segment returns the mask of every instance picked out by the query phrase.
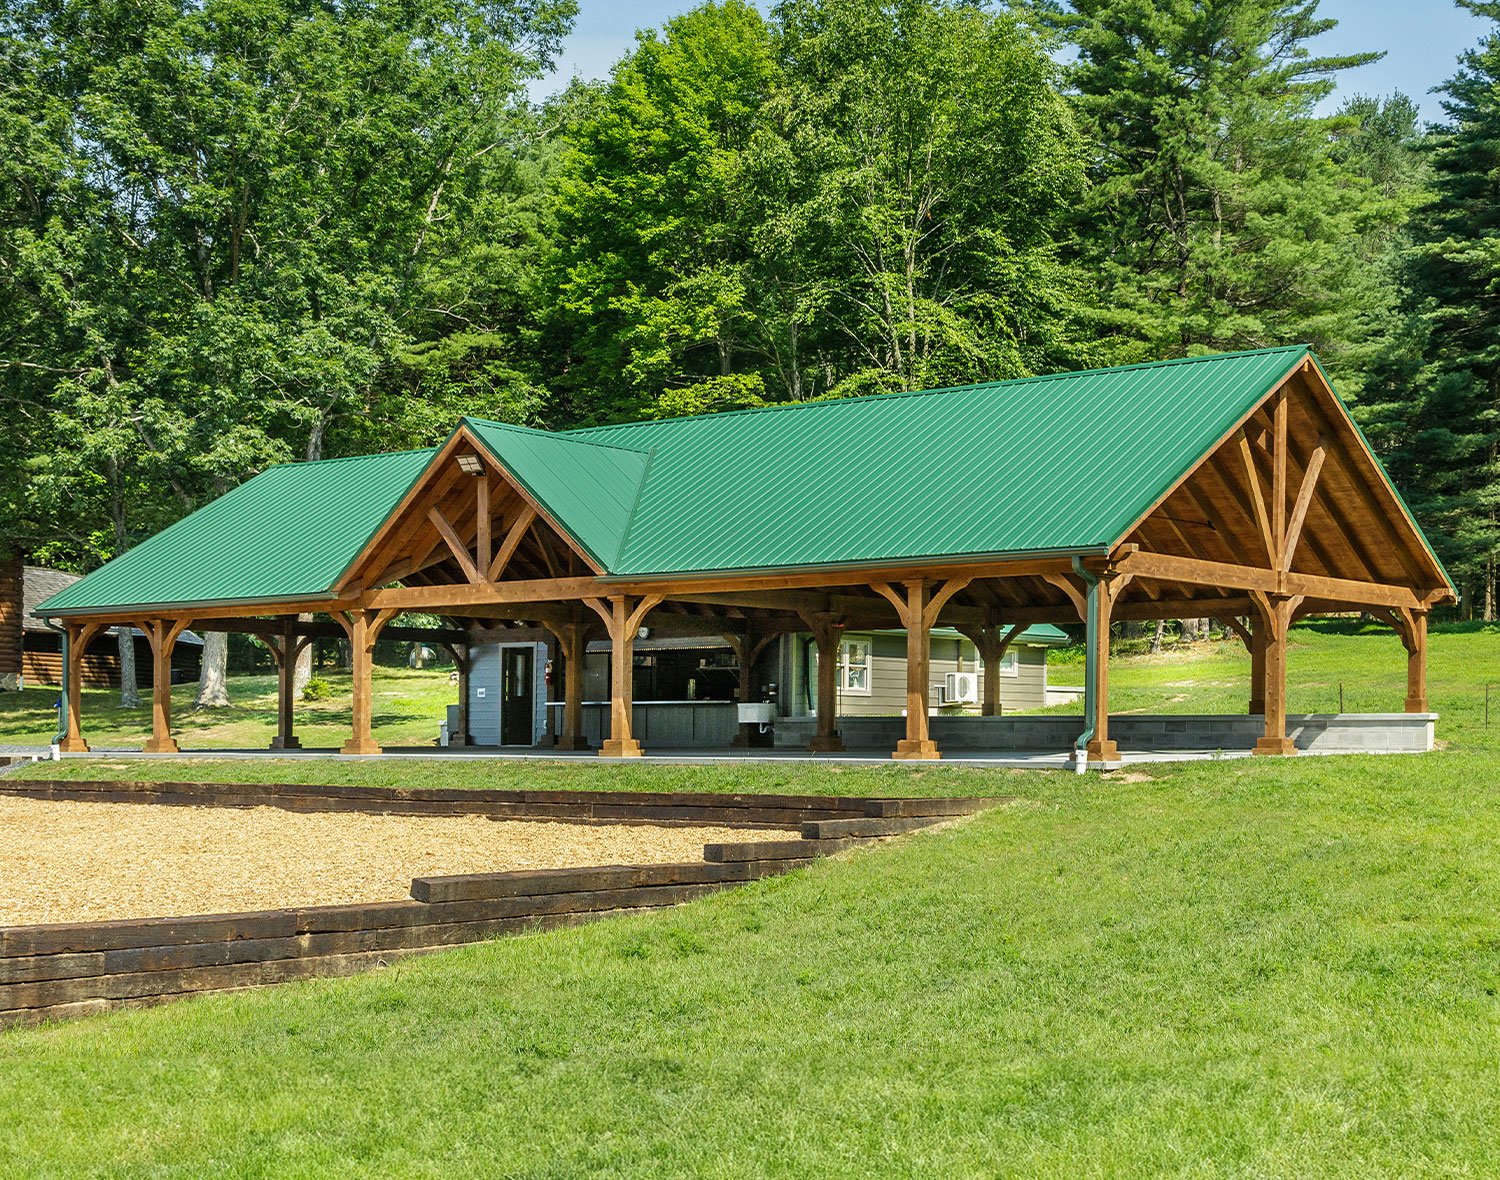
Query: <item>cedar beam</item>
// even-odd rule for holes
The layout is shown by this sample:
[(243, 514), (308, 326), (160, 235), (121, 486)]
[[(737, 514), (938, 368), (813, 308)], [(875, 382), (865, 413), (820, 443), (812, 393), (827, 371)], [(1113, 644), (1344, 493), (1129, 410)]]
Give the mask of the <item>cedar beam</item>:
[(476, 482), (476, 545), (475, 564), (478, 569), (487, 570), (490, 564), (492, 540), (492, 516), (490, 479), (487, 471), (478, 476)]
[(1265, 548), (1268, 565), (1275, 566), (1278, 552), (1267, 510), (1267, 506), (1248, 437), (1242, 428), (1236, 435), (1237, 446), (1242, 462), (1245, 479), (1250, 493), (1250, 501), (1254, 516), (1254, 520)]
[(1283, 594), (1347, 602), (1351, 604), (1417, 608), (1426, 604), (1411, 588), (1278, 571), (1259, 567), (1238, 566), (1141, 551), (1122, 557), (1118, 563), (1120, 569), (1140, 577), (1157, 578), (1253, 592)]
[(1274, 395), (1273, 412), (1273, 477), (1272, 481), (1274, 554), (1278, 568), (1286, 568), (1288, 522), (1287, 517), (1287, 468), (1288, 398), (1286, 385), (1284, 382)]
[[(1390, 521), (1390, 513), (1393, 509), (1405, 519), (1405, 513), (1388, 487), (1381, 489), (1389, 503), (1382, 505), (1375, 490), (1366, 477), (1367, 462), (1356, 462), (1347, 435), (1355, 437), (1354, 445), (1363, 453), (1363, 444), (1358, 441), (1342, 410), (1332, 417), (1323, 410), (1318, 392), (1309, 380), (1304, 380), (1308, 395), (1303, 400), (1306, 411), (1340, 460), (1350, 487), (1374, 521), (1403, 570), (1416, 584), (1424, 585), (1429, 583), (1434, 574), (1420, 569), (1409, 553), (1406, 540), (1400, 537)], [(1345, 419), (1335, 425), (1331, 417)]]
[(1309, 459), (1286, 530), (1280, 563), (1281, 569), (1290, 570), (1326, 455), (1324, 441), (1320, 438)]
[(498, 581), (532, 523), (536, 518), (536, 510), (528, 505), (524, 507), (510, 527), (495, 557), (487, 566), (487, 581), (492, 582)]
[(466, 546), (454, 527), (440, 509), (436, 505), (428, 507), (427, 516), (448, 546), (470, 584), (476, 584), (482, 581), (480, 572)]

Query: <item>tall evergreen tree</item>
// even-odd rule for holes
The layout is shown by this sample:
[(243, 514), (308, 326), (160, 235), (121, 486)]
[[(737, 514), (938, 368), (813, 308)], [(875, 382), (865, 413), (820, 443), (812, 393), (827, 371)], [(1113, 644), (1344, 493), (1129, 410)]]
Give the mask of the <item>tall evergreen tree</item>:
[[(1384, 413), (1394, 464), (1413, 495), (1415, 507), (1435, 533), (1451, 572), (1463, 586), (1469, 609), (1489, 620), (1497, 618), (1497, 556), (1500, 552), (1500, 33), (1498, 29), (1460, 58), (1460, 71), (1443, 86), (1446, 123), (1438, 128), (1430, 151), (1431, 198), (1411, 220), (1412, 249), (1407, 270), (1411, 319), (1395, 342), (1387, 379), (1392, 388)], [(1490, 0), (1458, 0), (1469, 11), (1500, 23), (1500, 4)], [(1411, 363), (1414, 354), (1423, 360), (1420, 369)]]
[(1075, 45), (1079, 56), (1067, 74), (1082, 119), (1095, 144), (1094, 186), (1082, 209), (1080, 256), (1102, 283), (1106, 328), (1133, 342), (1122, 349), (1121, 360), (1308, 341), (1333, 354), (1347, 336), (1354, 307), (1350, 277), (1356, 263), (1347, 243), (1358, 234), (1373, 190), (1335, 162), (1330, 149), (1344, 121), (1316, 117), (1314, 107), (1330, 90), (1337, 71), (1376, 59), (1376, 53), (1315, 58), (1305, 43), (1336, 24), (1316, 16), (1317, 0), (1045, 0), (1042, 16)]

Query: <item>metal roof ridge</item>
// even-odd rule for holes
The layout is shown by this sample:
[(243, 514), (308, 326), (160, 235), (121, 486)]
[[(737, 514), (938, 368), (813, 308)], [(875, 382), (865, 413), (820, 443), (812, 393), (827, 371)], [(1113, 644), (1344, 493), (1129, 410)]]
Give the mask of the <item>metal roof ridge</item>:
[[(917, 390), (902, 390), (844, 398), (822, 398), (770, 404), (761, 406), (659, 419), (641, 419), (598, 426), (578, 427), (559, 432), (539, 431), (553, 436), (572, 437), (641, 426), (657, 426), (672, 423), (710, 419), (719, 420), (762, 413), (811, 408), (821, 406), (848, 406), (895, 399), (1035, 383), (1212, 361), (1230, 360), (1277, 353), (1303, 353), (1317, 359), (1310, 345), (1296, 344), (1186, 357), (1171, 358), (1081, 370), (1069, 370), (1046, 374)], [(618, 444), (596, 443), (605, 446)]]
[[(604, 558), (582, 539), (575, 524), (567, 520), (564, 516), (548, 498), (516, 469), (514, 463), (501, 454), (481, 433), (473, 432), (472, 437), (499, 467), (543, 509), (549, 522), (580, 550), (589, 556), (602, 567), (608, 568)], [(484, 426), (492, 425), (484, 420), (464, 416), (460, 421), (460, 428), (465, 427), (472, 421)], [(515, 428), (525, 432), (554, 438), (551, 432), (531, 430), (527, 428)], [(614, 448), (638, 455), (645, 453), (629, 448)]]
[(1107, 541), (1073, 546), (917, 555), (831, 561), (807, 561), (758, 566), (688, 568), (672, 570), (639, 570), (611, 573), (599, 579), (604, 582), (623, 582), (722, 577), (732, 575), (761, 576), (791, 572), (819, 571), (901, 570), (907, 568), (921, 568), (924, 564), (957, 567), (967, 565), (982, 565), (992, 561), (1042, 557), (1085, 556), (1107, 556), (1115, 546)]
[(500, 422), (464, 415), (460, 420), (465, 423), (471, 423), (487, 428), (493, 428), (538, 436), (553, 439), (560, 439), (585, 445), (617, 450), (640, 456), (649, 456), (655, 449), (627, 446), (615, 443), (597, 442), (576, 437), (581, 431), (572, 430), (564, 431), (556, 431)]

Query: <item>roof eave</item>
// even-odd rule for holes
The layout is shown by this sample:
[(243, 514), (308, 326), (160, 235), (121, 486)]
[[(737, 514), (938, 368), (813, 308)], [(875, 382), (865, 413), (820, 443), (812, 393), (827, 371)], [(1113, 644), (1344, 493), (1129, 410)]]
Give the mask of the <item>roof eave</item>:
[(135, 603), (70, 607), (44, 611), (45, 602), (29, 613), (33, 617), (42, 619), (61, 618), (81, 618), (128, 615), (159, 611), (172, 612), (249, 606), (263, 603), (267, 605), (314, 603), (329, 604), (338, 600), (331, 597), (328, 591), (313, 593), (175, 602)]

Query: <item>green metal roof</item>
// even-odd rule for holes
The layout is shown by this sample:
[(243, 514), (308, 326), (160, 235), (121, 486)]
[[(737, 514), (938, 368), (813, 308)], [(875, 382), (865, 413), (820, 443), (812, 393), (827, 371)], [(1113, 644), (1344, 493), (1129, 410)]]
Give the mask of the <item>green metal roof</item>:
[(570, 437), (653, 452), (649, 471), (612, 574), (636, 575), (878, 563), (935, 557), (1097, 551), (1109, 547), (1308, 354), (1299, 346), (952, 388), (630, 424), (573, 432)]
[(38, 615), (135, 606), (281, 600), (324, 596), (434, 456), (432, 449), (279, 466), (270, 468), (65, 588), (38, 606)]
[(508, 470), (566, 531), (606, 569), (614, 567), (648, 465), (649, 455), (637, 450), (585, 442), (575, 437), (465, 417), (464, 423), (498, 462)]
[[(969, 386), (551, 433), (465, 418), (479, 442), (611, 576), (629, 576), (875, 564), (934, 558), (1101, 552), (1118, 542), (1149, 507), (1309, 354), (1298, 346)], [(273, 467), (42, 603), (39, 613), (52, 614), (140, 606), (296, 599), (326, 594), (438, 452), (418, 451)]]

